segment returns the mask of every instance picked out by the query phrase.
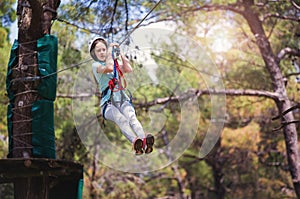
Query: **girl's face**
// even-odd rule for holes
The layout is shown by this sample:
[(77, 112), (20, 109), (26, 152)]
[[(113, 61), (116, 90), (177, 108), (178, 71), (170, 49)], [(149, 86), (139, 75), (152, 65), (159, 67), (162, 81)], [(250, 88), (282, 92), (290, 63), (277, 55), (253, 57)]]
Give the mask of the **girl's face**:
[(94, 52), (97, 58), (101, 61), (105, 61), (107, 56), (107, 49), (105, 44), (101, 42), (98, 42), (95, 47), (94, 50)]

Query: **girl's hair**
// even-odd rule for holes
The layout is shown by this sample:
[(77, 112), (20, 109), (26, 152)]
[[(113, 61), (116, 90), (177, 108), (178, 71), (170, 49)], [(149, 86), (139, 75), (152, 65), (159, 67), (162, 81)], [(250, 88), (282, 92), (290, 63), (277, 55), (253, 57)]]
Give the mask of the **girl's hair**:
[(108, 45), (106, 41), (102, 38), (99, 38), (95, 40), (92, 44), (90, 50), (91, 57), (96, 61), (98, 61), (97, 56), (95, 54), (94, 49), (97, 44), (101, 42), (102, 43), (106, 46), (107, 49), (108, 47)]
[(91, 51), (90, 49), (91, 52), (95, 47), (97, 44), (101, 42), (102, 43), (107, 47), (105, 48), (108, 48), (108, 44), (107, 43), (104, 39), (100, 38), (98, 39), (96, 39), (93, 43), (91, 47)]

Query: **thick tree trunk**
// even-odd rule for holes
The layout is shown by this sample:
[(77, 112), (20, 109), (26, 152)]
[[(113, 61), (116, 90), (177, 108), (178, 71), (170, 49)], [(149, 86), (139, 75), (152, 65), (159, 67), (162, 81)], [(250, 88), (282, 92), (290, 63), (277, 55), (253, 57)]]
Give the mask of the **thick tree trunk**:
[(32, 13), (32, 5), (26, 0), (23, 1), (19, 0), (18, 11), (17, 13), (20, 14), (18, 24), (19, 28), (18, 37), (19, 46), (18, 51), (18, 65), (13, 68), (13, 79), (22, 79), (19, 81), (15, 81), (13, 84), (13, 89), (15, 94), (15, 98), (12, 104), (14, 105), (12, 122), (13, 124), (12, 130), (13, 142), (12, 157), (31, 157), (31, 148), (32, 150), (31, 141), (32, 134), (31, 125), (31, 106), (33, 102), (37, 100), (37, 93), (34, 87), (34, 83), (21, 80), (27, 76), (37, 76), (37, 62), (36, 45), (36, 41), (39, 37), (32, 33), (32, 29), (34, 25), (31, 18), (36, 18), (36, 12)]
[[(32, 104), (40, 98), (37, 92), (38, 81), (24, 81), (24, 77), (35, 77), (38, 75), (37, 56), (37, 39), (50, 32), (52, 16), (52, 12), (56, 10), (58, 6), (56, 7), (52, 7), (53, 10), (49, 9), (52, 5), (59, 5), (59, 0), (51, 0), (43, 2), (36, 0), (18, 0), (18, 8), (17, 13), (19, 17), (18, 20), (18, 28), (19, 26), (18, 39), (19, 44), (18, 51), (18, 65), (13, 67), (13, 71), (12, 78), (16, 80), (12, 85), (12, 89), (15, 93), (15, 97), (12, 103), (13, 105), (12, 132), (13, 141), (12, 148), (12, 158), (28, 158), (32, 157), (32, 119), (31, 112)], [(15, 181), (14, 186), (15, 199), (27, 198), (31, 199), (48, 198), (48, 192), (49, 188), (48, 177), (30, 178), (22, 178)]]
[[(291, 108), (291, 102), (287, 94), (285, 84), (285, 80), (279, 66), (279, 62), (278, 57), (274, 55), (273, 51), (264, 31), (262, 24), (257, 14), (253, 8), (253, 1), (244, 0), (245, 8), (243, 12), (243, 15), (247, 21), (256, 39), (256, 42), (264, 61), (266, 66), (268, 70), (273, 83), (274, 93), (278, 94), (278, 98), (276, 102), (278, 108), (279, 114), (288, 109)], [(296, 127), (294, 123), (290, 123), (285, 125), (284, 126), (283, 131), (285, 139), (287, 155), (290, 173), (294, 184), (294, 188), (298, 198), (300, 198), (300, 170), (299, 166), (298, 139)], [(294, 115), (290, 112), (281, 117), (282, 124), (294, 121)]]

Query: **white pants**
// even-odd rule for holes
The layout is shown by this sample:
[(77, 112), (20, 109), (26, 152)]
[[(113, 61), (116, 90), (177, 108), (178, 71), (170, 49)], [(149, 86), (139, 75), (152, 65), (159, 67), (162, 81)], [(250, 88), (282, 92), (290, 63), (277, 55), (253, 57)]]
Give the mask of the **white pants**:
[(141, 124), (138, 120), (136, 116), (135, 111), (132, 105), (127, 101), (126, 101), (122, 103), (123, 104), (116, 102), (118, 103), (111, 104), (113, 103), (108, 103), (106, 108), (104, 114), (105, 119), (110, 120), (117, 124), (119, 127), (124, 136), (132, 143), (134, 142), (136, 138), (141, 138), (141, 139), (145, 138), (145, 134), (143, 128)]

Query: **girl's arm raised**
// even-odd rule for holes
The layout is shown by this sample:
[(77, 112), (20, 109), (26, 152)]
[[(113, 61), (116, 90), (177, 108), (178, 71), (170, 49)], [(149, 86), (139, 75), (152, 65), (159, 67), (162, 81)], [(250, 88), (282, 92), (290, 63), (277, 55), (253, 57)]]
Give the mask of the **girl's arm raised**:
[(123, 64), (121, 67), (121, 69), (124, 73), (128, 73), (132, 72), (132, 68), (129, 61), (125, 55), (121, 54), (121, 57)]
[(111, 64), (104, 67), (100, 64), (99, 65), (97, 68), (97, 73), (108, 73), (113, 72), (113, 63), (111, 66)]
[[(122, 62), (122, 64), (120, 66), (121, 71), (124, 73), (128, 73), (132, 72), (132, 68), (129, 61), (125, 55), (123, 54), (121, 50), (120, 51), (120, 55)], [(111, 54), (112, 54), (112, 48), (115, 47), (119, 48), (119, 44), (115, 43), (111, 43), (113, 44), (110, 44), (110, 47), (108, 51), (108, 56), (107, 60), (112, 60), (108, 62), (110, 63), (107, 63), (107, 66), (113, 67), (112, 68), (113, 71), (114, 65)]]
[(111, 55), (112, 49), (111, 47), (109, 48), (108, 49), (107, 57), (105, 63), (105, 67), (103, 67), (100, 63), (99, 66), (97, 68), (97, 73), (108, 73), (113, 72), (114, 66), (113, 60)]

